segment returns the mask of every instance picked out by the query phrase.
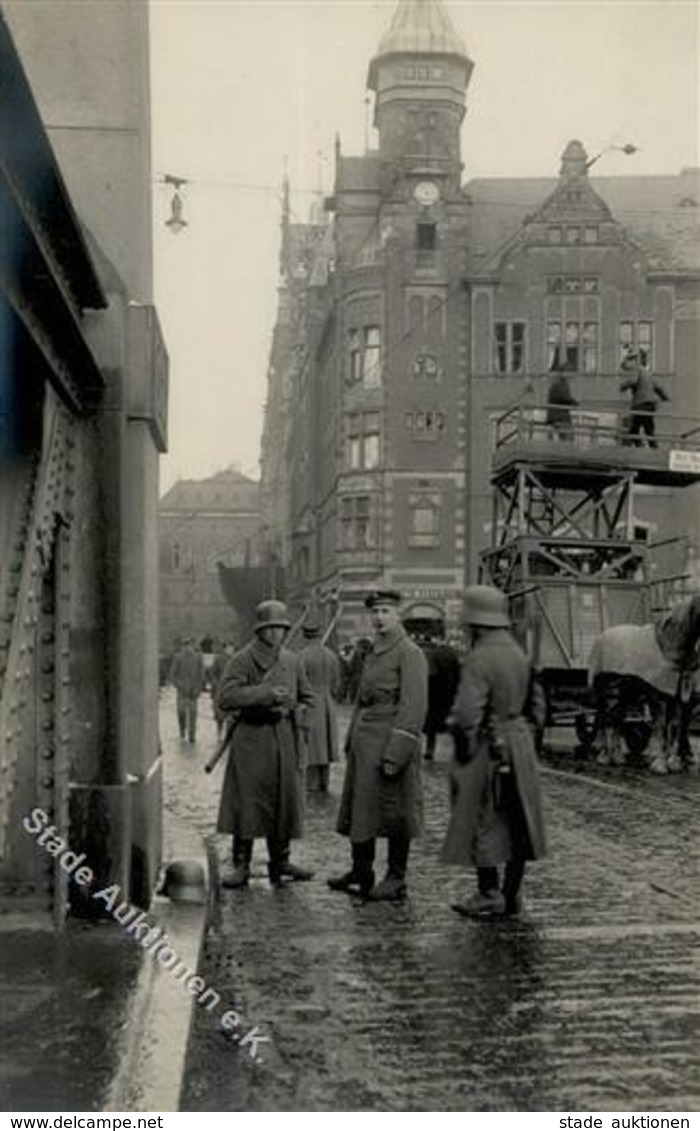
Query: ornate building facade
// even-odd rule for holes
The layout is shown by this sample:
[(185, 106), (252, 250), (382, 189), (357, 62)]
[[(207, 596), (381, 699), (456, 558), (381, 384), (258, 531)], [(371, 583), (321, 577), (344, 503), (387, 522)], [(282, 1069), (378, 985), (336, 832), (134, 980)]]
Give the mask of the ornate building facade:
[[(462, 180), (461, 132), (473, 64), (441, 0), (401, 0), (368, 70), (379, 148), (347, 157), (337, 142), (335, 190), (325, 203), (326, 217), (302, 226), (283, 214), (279, 315), (272, 348), (262, 452), (262, 503), (271, 538), (286, 563), (289, 599), (340, 602), (340, 638), (364, 632), (362, 600), (376, 584), (396, 585), (405, 595), (407, 619), (421, 625), (457, 622), (462, 587), (477, 576), (479, 554), (489, 540), (491, 456), (496, 416), (525, 395), (544, 403), (549, 373), (565, 368), (581, 407), (597, 413), (618, 402), (620, 352), (631, 343), (639, 348), (669, 392), (673, 413), (700, 417), (698, 322), (700, 267), (697, 218), (700, 194), (698, 169), (675, 176), (590, 179), (592, 164), (579, 141), (565, 147), (559, 177)], [(697, 502), (690, 491), (671, 498), (639, 496), (639, 512), (652, 537), (690, 530), (697, 545)]]

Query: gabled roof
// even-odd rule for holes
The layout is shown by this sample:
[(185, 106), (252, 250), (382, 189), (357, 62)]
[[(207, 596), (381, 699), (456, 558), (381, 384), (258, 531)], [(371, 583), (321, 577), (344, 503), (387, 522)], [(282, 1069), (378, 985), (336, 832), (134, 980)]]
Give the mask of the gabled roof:
[[(688, 169), (677, 175), (652, 175), (591, 178), (590, 187), (610, 210), (613, 219), (621, 223), (632, 239), (648, 253), (650, 264), (660, 269), (691, 270), (700, 268), (700, 170)], [(476, 178), (466, 184), (464, 190), (472, 205), (470, 212), (470, 271), (476, 271), (518, 232), (524, 222), (547, 204), (561, 183), (558, 178)]]

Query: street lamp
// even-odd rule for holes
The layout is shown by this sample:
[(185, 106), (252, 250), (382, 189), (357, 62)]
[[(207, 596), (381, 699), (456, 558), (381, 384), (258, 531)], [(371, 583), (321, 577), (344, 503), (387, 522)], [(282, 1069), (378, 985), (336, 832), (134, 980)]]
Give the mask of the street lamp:
[(638, 152), (639, 148), (629, 142), (623, 145), (608, 145), (597, 154), (586, 162), (585, 167), (586, 170), (590, 169), (603, 155), (611, 151), (619, 151), (629, 156)]
[(179, 191), (182, 186), (188, 182), (185, 178), (177, 177), (166, 173), (163, 178), (163, 183), (173, 186), (173, 196), (171, 202), (171, 213), (170, 218), (165, 222), (172, 234), (176, 235), (182, 232), (188, 225), (187, 221), (182, 216), (183, 204)]

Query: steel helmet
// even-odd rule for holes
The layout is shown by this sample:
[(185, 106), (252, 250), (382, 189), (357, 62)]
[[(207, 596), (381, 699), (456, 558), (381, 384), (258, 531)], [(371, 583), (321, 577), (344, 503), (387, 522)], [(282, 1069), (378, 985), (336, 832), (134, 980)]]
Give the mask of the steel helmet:
[(480, 627), (510, 627), (506, 595), (497, 588), (487, 585), (474, 585), (468, 587), (464, 593), (464, 601), (463, 620), (465, 624)]
[(204, 867), (200, 863), (190, 860), (172, 861), (167, 866), (161, 892), (174, 902), (202, 904), (206, 902), (207, 893)]
[(285, 604), (276, 600), (267, 600), (259, 604), (256, 609), (256, 618), (255, 631), (269, 627), (282, 627), (286, 629), (291, 629), (288, 611)]

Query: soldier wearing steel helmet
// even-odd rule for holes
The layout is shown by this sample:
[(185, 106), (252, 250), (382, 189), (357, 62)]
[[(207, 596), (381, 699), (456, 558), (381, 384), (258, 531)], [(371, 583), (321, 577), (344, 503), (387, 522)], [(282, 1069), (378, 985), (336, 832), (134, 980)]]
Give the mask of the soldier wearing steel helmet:
[(289, 862), (290, 841), (302, 835), (302, 797), (299, 774), (304, 756), (299, 734), (298, 708), (314, 705), (315, 697), (297, 655), (281, 647), (291, 625), (285, 604), (269, 599), (256, 608), (255, 638), (226, 662), (215, 701), (218, 710), (234, 714), (235, 721), (219, 812), (217, 831), (233, 834), (233, 873), (224, 879), (223, 886), (237, 889), (248, 885), (254, 838), (267, 838), (269, 880), (274, 884), (311, 879), (312, 873)]
[(545, 836), (538, 773), (533, 736), (526, 717), (533, 692), (533, 675), (530, 663), (512, 635), (505, 595), (492, 586), (474, 585), (464, 592), (464, 624), (472, 647), (463, 665), (461, 681), (450, 719), (456, 745), (450, 779), (452, 810), (443, 856), (445, 862), (476, 867), (478, 890), (473, 896), (452, 906), (458, 913), (480, 918), (520, 912), (520, 889), (527, 862), (545, 855)]

